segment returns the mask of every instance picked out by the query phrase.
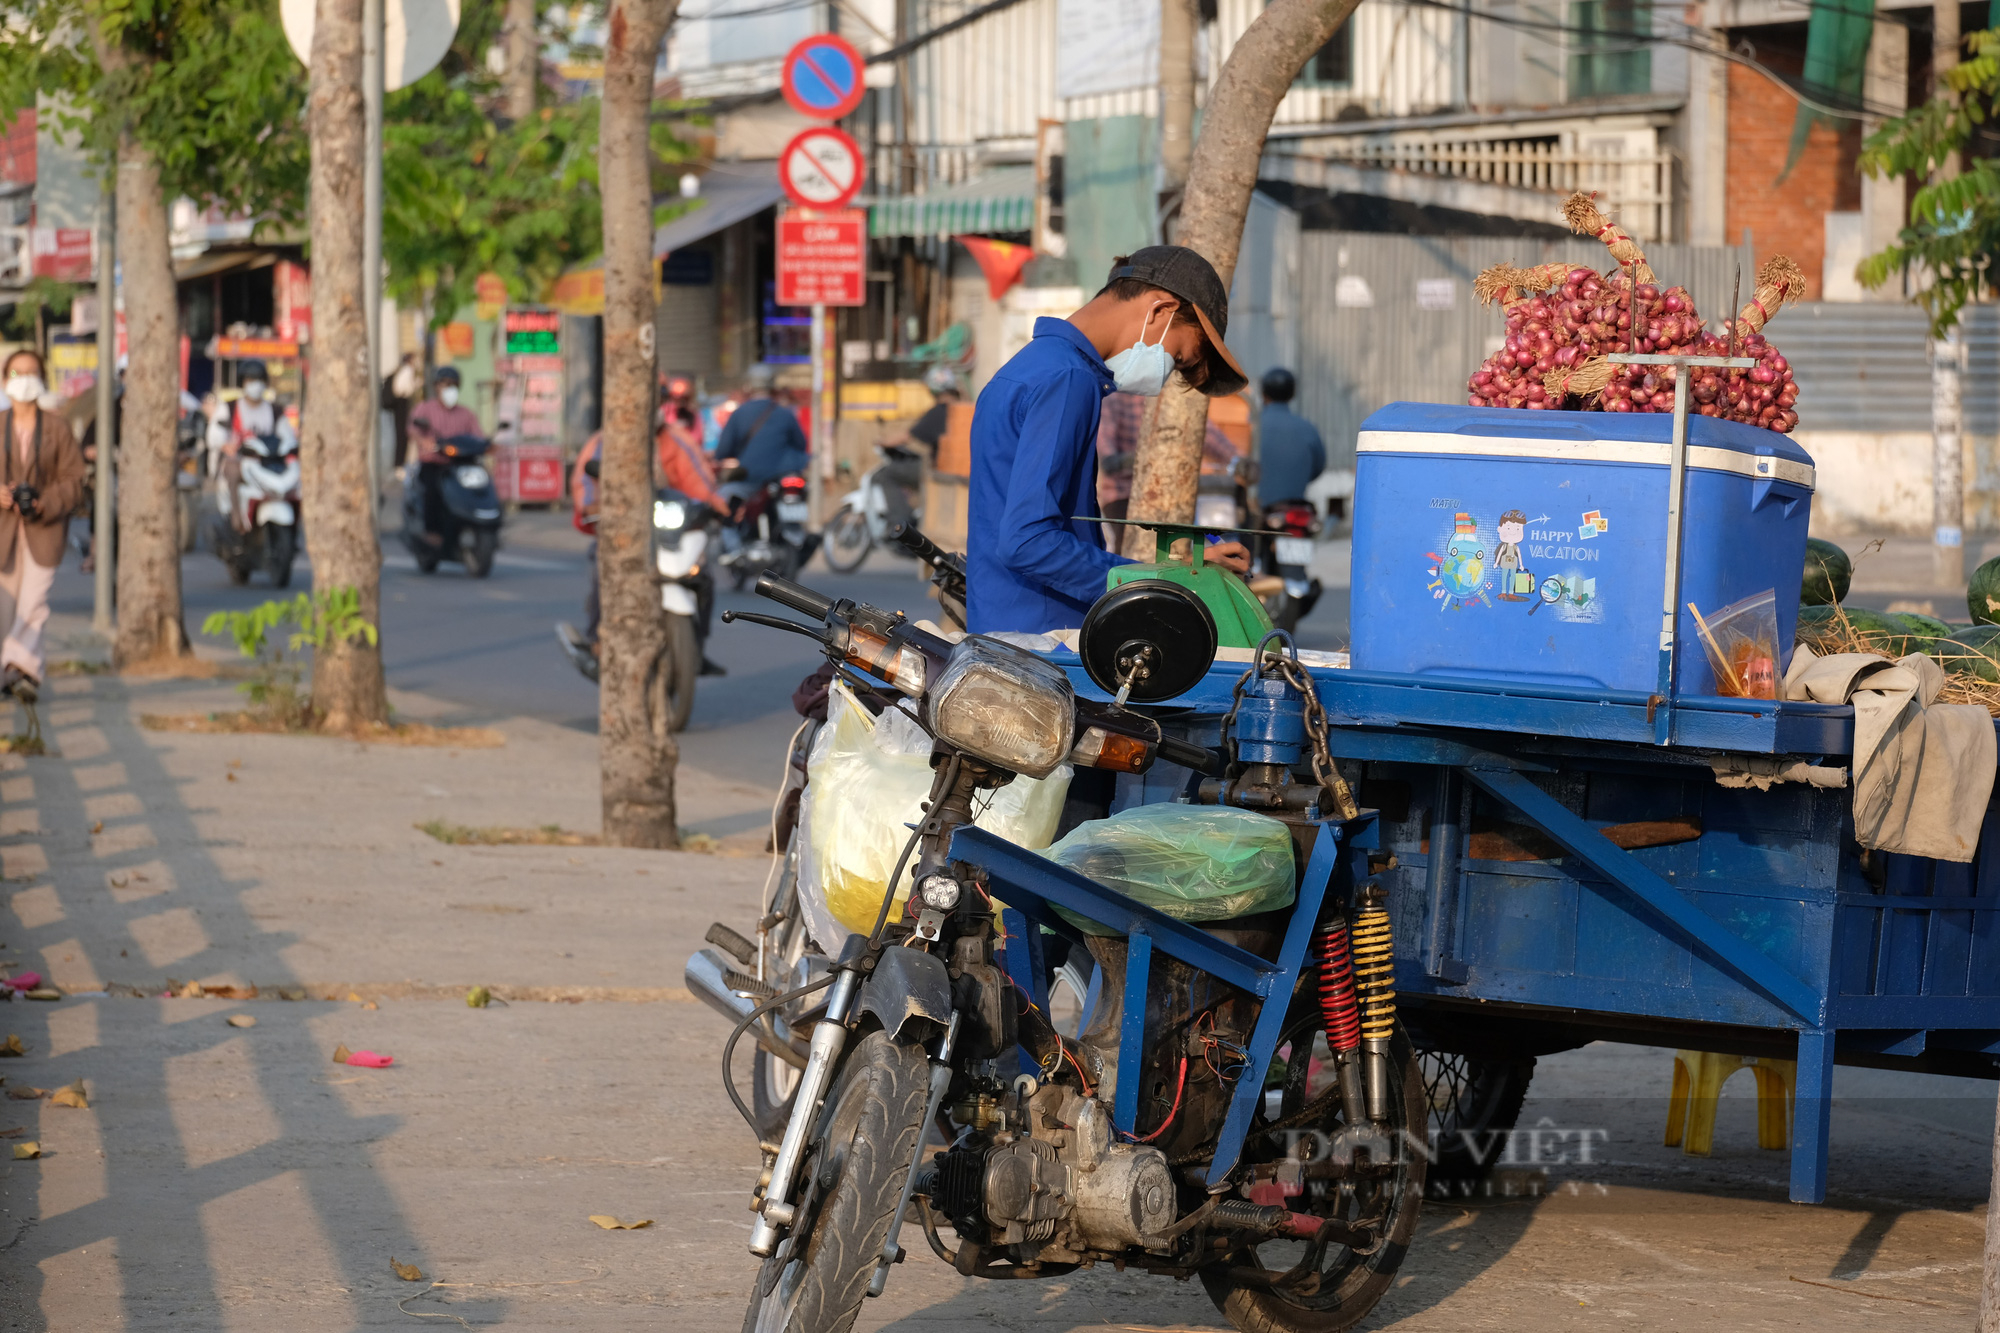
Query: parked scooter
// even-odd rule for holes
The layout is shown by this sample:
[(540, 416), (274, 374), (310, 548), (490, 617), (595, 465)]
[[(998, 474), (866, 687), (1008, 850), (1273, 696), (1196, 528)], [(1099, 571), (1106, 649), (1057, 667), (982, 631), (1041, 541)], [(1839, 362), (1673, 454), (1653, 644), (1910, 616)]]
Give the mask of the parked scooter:
[[(730, 573), (735, 589), (742, 590), (761, 574), (772, 573), (785, 578), (793, 577), (819, 546), (819, 537), (808, 533), (809, 508), (806, 478), (789, 474), (771, 482), (745, 500), (724, 532), (720, 562)], [(743, 466), (733, 459), (721, 463), (721, 481), (726, 484), (740, 480)]]
[[(461, 561), (472, 578), (489, 576), (498, 545), (503, 513), (491, 473), (476, 460), (490, 448), (490, 440), (471, 434), (450, 437), (439, 442), (437, 452), (444, 456), (444, 462), (418, 464), (415, 480), (404, 488), (404, 523), (402, 538), (421, 572), (431, 574), (445, 560)], [(431, 531), (426, 510), (436, 517), (437, 531)]]
[(288, 587), (299, 546), (300, 465), (298, 439), (282, 420), (274, 433), (244, 436), (237, 457), (239, 480), (233, 495), (225, 474), (215, 477), (216, 512), (211, 528), (213, 548), (226, 567), (232, 584), (245, 585), (255, 570), (263, 568), (276, 588)]
[(888, 545), (890, 529), (898, 524), (898, 515), (908, 511), (910, 524), (921, 521), (921, 508), (907, 500), (899, 505), (890, 490), (898, 485), (886, 474), (893, 465), (915, 461), (920, 457), (916, 451), (897, 445), (880, 446), (885, 461), (864, 475), (826, 525), (824, 536), (824, 557), (828, 568), (843, 574), (857, 569), (876, 546)]
[(1319, 515), (1311, 501), (1300, 499), (1280, 502), (1265, 509), (1264, 527), (1282, 535), (1270, 537), (1261, 552), (1260, 566), (1265, 578), (1255, 582), (1275, 627), (1290, 631), (1313, 609), (1322, 593), (1321, 581), (1311, 573), (1315, 539), (1323, 529)]

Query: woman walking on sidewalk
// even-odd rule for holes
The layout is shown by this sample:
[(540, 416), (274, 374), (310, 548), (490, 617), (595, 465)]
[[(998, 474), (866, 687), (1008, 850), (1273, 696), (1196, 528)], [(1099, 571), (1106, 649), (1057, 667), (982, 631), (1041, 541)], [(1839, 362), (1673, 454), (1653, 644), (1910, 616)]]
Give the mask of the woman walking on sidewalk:
[(0, 623), (10, 626), (0, 647), (0, 691), (33, 702), (45, 669), (40, 639), (49, 614), (48, 597), (62, 553), (68, 519), (81, 495), (85, 473), (81, 451), (67, 421), (58, 414), (42, 410), (40, 401), (46, 390), (44, 363), (36, 352), (21, 349), (8, 357), (3, 371), (7, 403), (4, 464), (0, 464)]

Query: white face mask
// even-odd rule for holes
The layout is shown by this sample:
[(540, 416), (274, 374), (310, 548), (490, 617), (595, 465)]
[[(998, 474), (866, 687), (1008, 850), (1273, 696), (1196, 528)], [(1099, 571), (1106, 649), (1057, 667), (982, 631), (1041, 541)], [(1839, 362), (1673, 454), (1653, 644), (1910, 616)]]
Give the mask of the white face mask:
[(253, 381), (245, 382), (243, 389), (243, 394), (246, 399), (253, 403), (261, 402), (266, 392), (266, 385), (261, 381)]
[(5, 383), (5, 391), (8, 398), (17, 403), (25, 404), (38, 401), (44, 391), (44, 385), (40, 377), (32, 374), (18, 374), (8, 377)]
[(1159, 395), (1175, 367), (1172, 359), (1164, 347), (1165, 327), (1156, 343), (1148, 344), (1145, 340), (1145, 329), (1160, 306), (1156, 303), (1148, 311), (1138, 339), (1133, 346), (1111, 357), (1106, 364), (1113, 374), (1115, 386), (1119, 391), (1150, 397)]
[(456, 406), (459, 400), (459, 388), (452, 385), (444, 385), (439, 390), (439, 401), (448, 408)]

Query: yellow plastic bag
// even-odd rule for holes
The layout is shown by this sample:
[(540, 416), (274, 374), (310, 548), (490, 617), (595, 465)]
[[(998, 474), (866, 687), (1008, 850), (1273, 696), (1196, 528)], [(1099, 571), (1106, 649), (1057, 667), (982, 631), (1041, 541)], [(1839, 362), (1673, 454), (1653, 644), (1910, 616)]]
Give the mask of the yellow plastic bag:
[[(829, 724), (822, 730), (809, 757), (804, 819), (809, 848), (800, 874), (800, 890), (813, 936), (827, 952), (838, 952), (840, 932), (866, 933), (874, 924), (888, 879), (931, 790), (930, 741), (908, 718), (886, 713), (878, 721), (836, 682), (829, 699)], [(994, 792), (976, 815), (976, 825), (1027, 849), (1047, 848), (1054, 836), (1073, 771), (1066, 763), (1043, 779), (1018, 778)], [(898, 887), (896, 912), (909, 894), (908, 870)]]

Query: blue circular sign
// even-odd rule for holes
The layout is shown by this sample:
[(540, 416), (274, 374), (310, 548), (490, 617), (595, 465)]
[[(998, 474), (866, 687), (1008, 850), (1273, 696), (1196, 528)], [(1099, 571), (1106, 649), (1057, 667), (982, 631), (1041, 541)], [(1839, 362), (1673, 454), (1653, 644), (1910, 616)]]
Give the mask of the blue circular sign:
[(788, 54), (784, 63), (781, 90), (788, 104), (801, 114), (815, 119), (836, 120), (851, 114), (858, 107), (865, 93), (864, 61), (859, 52), (843, 38), (833, 34), (820, 34), (801, 40)]

